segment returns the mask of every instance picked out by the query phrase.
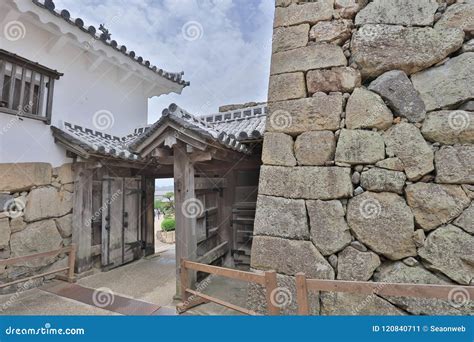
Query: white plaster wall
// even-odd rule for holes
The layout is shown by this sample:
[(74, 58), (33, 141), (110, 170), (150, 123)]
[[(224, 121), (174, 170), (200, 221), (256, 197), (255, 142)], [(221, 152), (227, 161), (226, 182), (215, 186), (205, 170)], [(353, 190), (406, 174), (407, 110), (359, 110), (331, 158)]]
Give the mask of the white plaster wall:
[[(120, 83), (128, 71), (111, 64), (106, 57), (96, 69), (92, 70), (91, 66), (98, 56), (74, 44), (72, 39), (57, 51), (50, 50), (58, 37), (46, 30), (28, 14), (22, 14), (18, 19), (25, 27), (25, 37), (17, 41), (9, 41), (0, 33), (0, 48), (64, 73), (60, 80), (55, 81), (54, 99), (51, 124), (58, 126), (62, 120), (95, 129), (99, 127), (93, 123), (94, 113), (105, 110), (113, 114), (113, 124), (102, 131), (110, 134), (122, 136), (132, 132), (134, 128), (147, 124), (147, 114), (148, 98), (146, 94), (147, 88), (142, 78), (132, 76)], [(65, 150), (55, 143), (49, 126), (33, 119), (16, 120), (14, 116), (0, 112), (0, 163), (17, 162), (48, 162), (56, 166), (70, 161), (65, 154)], [(0, 17), (4, 24), (10, 18)]]

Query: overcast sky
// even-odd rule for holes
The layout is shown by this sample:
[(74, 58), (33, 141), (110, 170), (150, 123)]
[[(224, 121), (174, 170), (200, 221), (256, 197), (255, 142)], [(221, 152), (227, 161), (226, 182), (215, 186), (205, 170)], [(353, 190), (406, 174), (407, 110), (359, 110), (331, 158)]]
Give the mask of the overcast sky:
[(73, 17), (82, 17), (86, 24), (97, 26), (103, 22), (119, 44), (123, 44), (159, 67), (169, 71), (185, 71), (184, 79), (191, 82), (191, 86), (186, 88), (181, 95), (168, 95), (150, 100), (149, 115), (149, 122), (155, 122), (161, 114), (162, 109), (174, 102), (194, 114), (211, 114), (217, 111), (220, 105), (258, 101), (266, 101), (270, 64), (272, 27), (274, 0), (83, 0), (55, 0), (57, 10), (68, 9)]

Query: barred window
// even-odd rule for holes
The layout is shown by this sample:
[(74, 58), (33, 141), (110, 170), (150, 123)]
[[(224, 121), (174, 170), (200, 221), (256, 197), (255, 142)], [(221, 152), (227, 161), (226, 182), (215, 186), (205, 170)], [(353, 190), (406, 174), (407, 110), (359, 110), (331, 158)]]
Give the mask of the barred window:
[(41, 120), (49, 124), (51, 120), (54, 86), (54, 81), (58, 79), (62, 74), (41, 65), (0, 49), (0, 113), (11, 114)]

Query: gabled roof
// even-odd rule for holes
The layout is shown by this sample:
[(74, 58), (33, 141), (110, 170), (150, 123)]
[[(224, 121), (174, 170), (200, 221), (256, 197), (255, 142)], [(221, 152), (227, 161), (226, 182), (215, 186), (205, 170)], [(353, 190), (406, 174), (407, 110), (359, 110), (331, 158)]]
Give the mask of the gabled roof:
[(60, 11), (57, 10), (53, 0), (30, 0), (37, 6), (49, 12), (55, 16), (62, 19), (69, 24), (76, 27), (83, 32), (91, 36), (94, 42), (98, 41), (112, 49), (123, 54), (150, 71), (151, 71), (162, 77), (167, 79), (184, 87), (188, 86), (191, 84), (182, 79), (184, 72), (175, 73), (166, 71), (153, 65), (147, 60), (140, 56), (137, 56), (134, 51), (128, 51), (126, 45), (120, 45), (114, 40), (110, 39), (110, 37), (103, 33), (99, 34), (94, 26), (86, 26), (82, 18), (72, 19), (69, 10), (64, 9)]
[(261, 140), (264, 132), (267, 109), (266, 105), (240, 109), (235, 111), (215, 114), (202, 117), (195, 116), (174, 104), (172, 104), (164, 110), (160, 119), (152, 125), (135, 129), (132, 133), (122, 137), (114, 136), (98, 131), (69, 123), (64, 123), (59, 127), (51, 127), (54, 137), (68, 149), (75, 153), (85, 153), (129, 160), (133, 161), (143, 159), (143, 151), (156, 140), (156, 136), (165, 132), (168, 127), (178, 134), (189, 133), (214, 146), (220, 146), (224, 149), (228, 149), (246, 154), (252, 153), (246, 142)]

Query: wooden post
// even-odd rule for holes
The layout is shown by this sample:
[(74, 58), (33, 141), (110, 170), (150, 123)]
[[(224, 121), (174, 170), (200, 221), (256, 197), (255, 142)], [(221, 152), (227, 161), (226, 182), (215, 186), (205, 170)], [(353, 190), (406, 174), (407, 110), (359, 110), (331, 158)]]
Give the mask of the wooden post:
[(234, 233), (232, 225), (232, 212), (234, 200), (235, 191), (236, 173), (234, 170), (231, 170), (226, 173), (225, 177), (226, 181), (226, 187), (223, 191), (222, 198), (219, 198), (218, 203), (219, 208), (218, 211), (218, 215), (219, 235), (222, 242), (228, 241), (229, 248), (229, 252), (225, 258), (224, 265), (228, 267), (234, 267), (234, 261), (232, 257), (232, 249), (234, 249)]
[(142, 185), (145, 192), (145, 195), (142, 200), (142, 228), (142, 238), (145, 242), (145, 255), (147, 256), (155, 254), (155, 224), (154, 203), (155, 179), (143, 177)]
[(93, 170), (87, 168), (85, 163), (73, 164), (74, 178), (73, 212), (72, 229), (72, 243), (77, 246), (76, 273), (81, 273), (92, 268), (91, 253), (92, 217), (93, 213), (92, 204), (93, 176)]
[(71, 247), (68, 258), (68, 268), (69, 266), (68, 273), (68, 280), (70, 283), (74, 282), (74, 271), (76, 255), (76, 246), (77, 245), (73, 244), (69, 247)]
[(280, 309), (274, 303), (274, 298), (276, 294), (275, 291), (276, 291), (278, 287), (277, 280), (277, 275), (276, 271), (271, 270), (273, 271), (266, 271), (265, 274), (265, 280), (266, 298), (267, 304), (268, 314), (273, 316), (281, 314), (280, 313)]
[(305, 274), (300, 272), (296, 274), (296, 293), (297, 297), (298, 315), (309, 315), (308, 291), (307, 289), (306, 278)]
[[(196, 221), (196, 217), (191, 210), (187, 211), (188, 205), (194, 206), (195, 204), (199, 205), (196, 199), (194, 181), (195, 176), (194, 167), (189, 156), (186, 152), (186, 145), (179, 141), (173, 146), (174, 154), (174, 180), (176, 228), (176, 282), (177, 280), (176, 289), (177, 293), (176, 298), (179, 298), (181, 293), (180, 278), (180, 265), (181, 259), (192, 260), (196, 260), (197, 252)], [(196, 272), (193, 271), (188, 273), (188, 287), (192, 288), (196, 281)]]
[(188, 272), (189, 272), (187, 268), (185, 266), (185, 259), (181, 259), (180, 266), (180, 272), (181, 288), (181, 292), (182, 302), (186, 304), (189, 298), (188, 294), (186, 291), (187, 288), (189, 288)]

